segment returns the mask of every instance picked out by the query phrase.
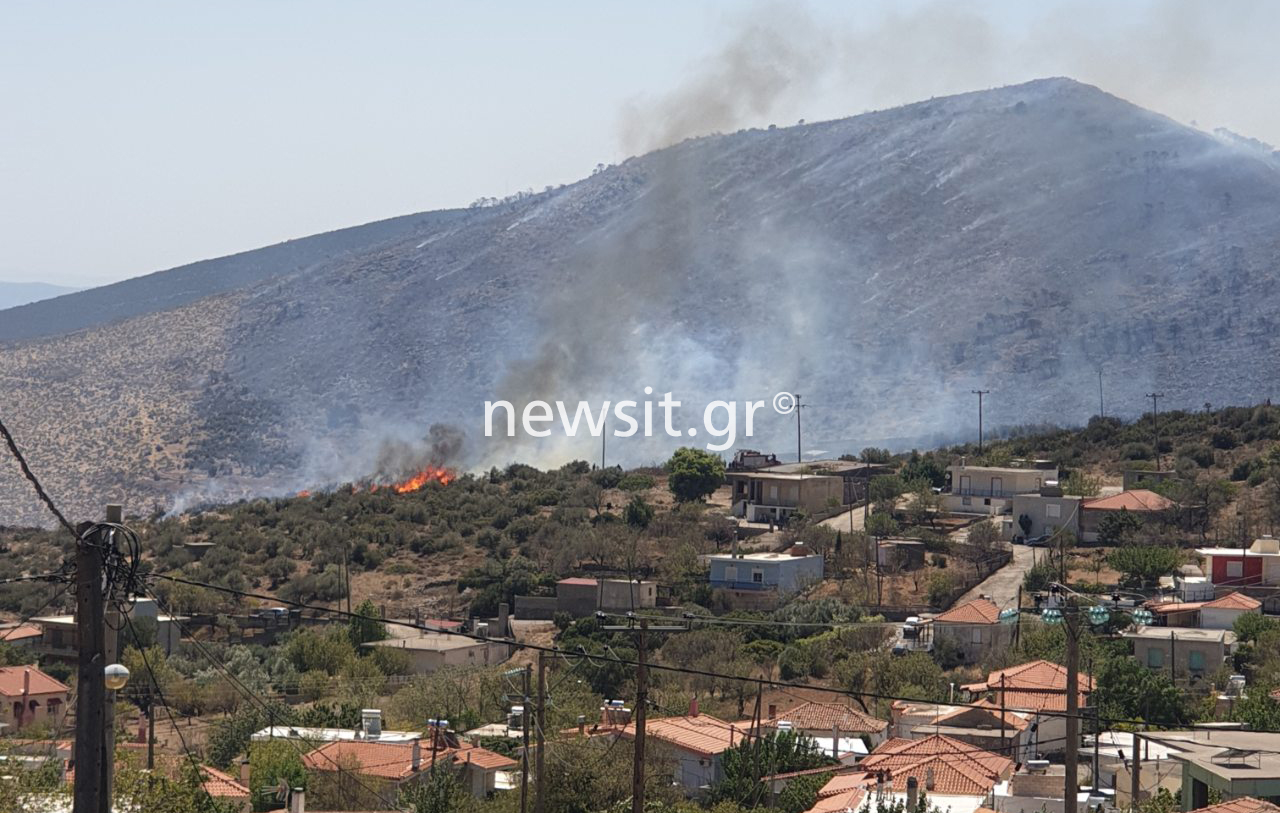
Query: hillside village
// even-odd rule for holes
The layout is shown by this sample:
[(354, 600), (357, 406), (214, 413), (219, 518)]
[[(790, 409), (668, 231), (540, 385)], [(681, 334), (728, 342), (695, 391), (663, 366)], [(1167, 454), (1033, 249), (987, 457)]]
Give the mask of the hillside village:
[[(111, 702), (117, 809), (185, 811), (605, 811), (628, 809), (640, 782), (650, 811), (701, 811), (1024, 813), (1130, 809), (1147, 812), (1275, 813), (1280, 796), (1280, 408), (1266, 405), (1144, 415), (1133, 422), (1096, 417), (1084, 428), (1016, 427), (977, 443), (899, 455), (873, 447), (832, 459), (781, 462), (777, 452), (740, 450), (729, 460), (683, 448), (661, 467), (625, 470), (577, 462), (549, 472), (521, 466), (433, 479), (412, 490), (352, 486), (286, 499), (244, 501), (178, 516), (125, 516), (140, 541), (135, 593), (119, 603), (118, 658), (129, 674)], [(9, 619), (0, 629), (0, 810), (69, 810), (81, 624), (61, 566), (70, 542), (64, 531), (0, 529), (0, 607)]]

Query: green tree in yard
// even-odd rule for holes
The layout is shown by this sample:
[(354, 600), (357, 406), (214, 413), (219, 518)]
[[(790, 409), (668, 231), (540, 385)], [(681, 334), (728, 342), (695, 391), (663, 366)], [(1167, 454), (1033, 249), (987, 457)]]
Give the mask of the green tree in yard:
[(637, 494), (628, 503), (624, 511), (624, 518), (627, 524), (638, 529), (647, 528), (654, 516), (654, 509), (645, 501), (643, 497)]
[(410, 813), (463, 813), (479, 809), (478, 802), (451, 769), (442, 765), (431, 768), (422, 781), (408, 784), (402, 789), (398, 798), (398, 806)]
[(355, 611), (355, 615), (360, 617), (352, 617), (349, 622), (349, 636), (352, 644), (358, 650), (363, 644), (386, 639), (388, 635), (386, 625), (381, 619), (379, 608), (371, 599), (366, 599), (358, 605)]
[(831, 777), (830, 772), (820, 774), (800, 776), (789, 781), (777, 799), (774, 808), (782, 813), (804, 813), (813, 807), (817, 800), (817, 794)]
[(1280, 731), (1280, 702), (1273, 698), (1266, 692), (1255, 687), (1246, 696), (1234, 702), (1231, 712), (1231, 720), (1244, 723), (1249, 730), (1258, 731)]
[(1123, 508), (1118, 511), (1107, 512), (1099, 523), (1099, 541), (1103, 544), (1110, 546), (1122, 546), (1127, 545), (1136, 533), (1142, 528), (1143, 522), (1141, 517)]
[(1233, 629), (1240, 641), (1246, 643), (1255, 643), (1263, 633), (1280, 629), (1280, 621), (1273, 617), (1263, 615), (1259, 613), (1243, 613), (1234, 622)]
[(1144, 546), (1130, 545), (1113, 550), (1107, 557), (1108, 565), (1123, 574), (1127, 585), (1142, 586), (1155, 582), (1162, 576), (1171, 575), (1181, 563), (1181, 556), (1178, 549), (1160, 546)]
[(1100, 490), (1101, 482), (1098, 478), (1089, 476), (1083, 472), (1077, 470), (1069, 473), (1061, 484), (1063, 493), (1067, 495), (1085, 497), (1092, 497), (1097, 496)]
[(720, 458), (706, 451), (689, 447), (680, 447), (666, 463), (668, 474), (668, 487), (677, 500), (687, 502), (702, 500), (714, 492), (724, 482), (724, 464)]
[(872, 536), (882, 538), (895, 536), (899, 531), (899, 525), (889, 513), (875, 513), (868, 517), (866, 525), (866, 532)]
[(831, 764), (832, 760), (819, 750), (812, 739), (796, 731), (774, 731), (754, 739), (747, 739), (722, 754), (724, 778), (713, 786), (710, 795), (710, 802), (731, 801), (749, 806), (763, 801), (764, 786), (759, 781), (763, 773), (783, 773), (820, 767)]
[(951, 575), (944, 571), (935, 571), (928, 576), (927, 593), (927, 599), (930, 605), (936, 607), (943, 607), (949, 600), (954, 587)]
[(254, 744), (249, 753), (250, 769), (250, 786), (255, 811), (276, 810), (280, 805), (272, 793), (259, 792), (265, 788), (275, 789), (283, 780), (290, 788), (306, 786), (306, 773), (297, 744), (282, 740), (268, 740)]
[(1166, 671), (1153, 671), (1129, 655), (1103, 658), (1095, 674), (1095, 690), (1092, 699), (1098, 706), (1100, 718), (1137, 719), (1164, 725), (1184, 725), (1192, 720), (1193, 715), (1181, 691), (1173, 684)]

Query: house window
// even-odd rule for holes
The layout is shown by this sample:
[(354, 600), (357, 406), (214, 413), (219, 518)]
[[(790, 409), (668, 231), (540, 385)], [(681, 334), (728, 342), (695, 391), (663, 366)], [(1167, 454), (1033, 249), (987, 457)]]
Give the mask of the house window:
[(983, 640), (982, 633), (982, 629), (979, 627), (972, 629), (972, 643), (981, 644)]
[(1239, 578), (1243, 576), (1243, 561), (1228, 561), (1226, 564), (1226, 576), (1229, 578)]
[(1153, 668), (1161, 668), (1164, 664), (1164, 654), (1162, 649), (1152, 647), (1147, 650), (1147, 666)]
[(754, 569), (752, 572), (752, 579), (753, 583), (759, 584), (763, 584), (763, 571), (759, 569)]
[(1203, 651), (1191, 650), (1188, 654), (1188, 666), (1189, 670), (1194, 672), (1199, 671), (1204, 671), (1205, 667), (1205, 657)]
[(1057, 504), (1047, 504), (1045, 507), (1045, 516), (1048, 518), (1060, 518), (1061, 514), (1061, 507)]
[(966, 506), (970, 506), (972, 503), (971, 497), (965, 495), (962, 499), (962, 505)]

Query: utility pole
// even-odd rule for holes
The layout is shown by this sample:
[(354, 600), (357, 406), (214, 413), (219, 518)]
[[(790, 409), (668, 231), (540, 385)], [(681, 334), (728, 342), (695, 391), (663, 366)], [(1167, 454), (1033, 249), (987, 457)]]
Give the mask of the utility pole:
[(1078, 751), (1080, 742), (1078, 688), (1079, 650), (1079, 621), (1076, 602), (1073, 596), (1065, 593), (1065, 601), (1062, 609), (1066, 641), (1066, 686), (1064, 782), (1064, 810), (1075, 810), (1077, 805), (1078, 785)]
[(1141, 747), (1140, 736), (1136, 728), (1132, 735), (1132, 747), (1133, 751), (1132, 760), (1131, 783), (1130, 789), (1131, 795), (1131, 809), (1137, 810), (1140, 802), (1141, 788), (1140, 772), (1141, 768)]
[(1098, 373), (1099, 403), (1099, 416), (1105, 419), (1105, 408), (1103, 394), (1103, 387), (1102, 370), (1099, 366)]
[(545, 723), (546, 683), (546, 664), (544, 651), (539, 651), (537, 661), (538, 672), (537, 677), (536, 736), (535, 791), (535, 800), (534, 807), (535, 813), (545, 813), (545, 782), (544, 775)]
[(645, 785), (645, 762), (646, 712), (648, 687), (647, 652), (647, 620), (642, 618), (638, 635), (638, 648), (636, 682), (635, 733), (634, 740), (632, 813), (644, 813)]
[(77, 529), (80, 535), (76, 548), (76, 610), (78, 641), (75, 758), (75, 779), (73, 795), (73, 813), (104, 813), (107, 809), (104, 738), (106, 697), (105, 676), (105, 615), (102, 547), (106, 535), (100, 532), (91, 539), (85, 537), (92, 523), (82, 523)]
[(798, 392), (795, 396), (796, 429), (797, 431), (797, 463), (803, 462), (801, 435), (801, 396)]
[[(109, 813), (114, 795), (115, 717), (115, 690), (108, 689), (105, 693), (103, 713), (103, 798), (102, 813)], [(104, 666), (118, 662), (119, 650), (119, 632), (122, 625), (119, 611), (112, 607), (104, 607), (103, 626), (103, 642)], [(118, 504), (107, 504), (105, 511), (106, 523), (123, 524), (123, 507)], [(115, 548), (115, 530), (108, 530), (102, 535), (108, 547)]]
[(529, 702), (530, 698), (532, 664), (527, 664), (523, 670), (522, 683), (522, 740), (523, 746), (521, 764), (521, 783), (520, 806), (521, 813), (527, 813), (528, 807), (529, 765), (530, 728), (529, 724), (530, 716)]
[(990, 392), (987, 390), (972, 390), (971, 393), (978, 395), (978, 423), (979, 433), (978, 448), (979, 454), (983, 453), (983, 396)]
[(1163, 393), (1152, 392), (1147, 394), (1147, 397), (1151, 398), (1153, 403), (1153, 424), (1155, 440), (1155, 451), (1157, 459), (1157, 470), (1162, 470), (1162, 457), (1160, 449), (1160, 436), (1158, 418), (1158, 399), (1164, 397)]
[(601, 459), (600, 468), (603, 472), (606, 462), (607, 434), (607, 416), (603, 422), (601, 438)]

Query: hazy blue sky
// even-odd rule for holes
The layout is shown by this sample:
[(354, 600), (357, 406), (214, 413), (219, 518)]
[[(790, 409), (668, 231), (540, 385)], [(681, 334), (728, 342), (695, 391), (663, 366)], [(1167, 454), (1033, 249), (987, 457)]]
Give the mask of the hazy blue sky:
[(966, 4), (937, 2), (764, 4), (679, 0), (632, 2), (234, 2), (75, 3), (34, 0), (0, 5), (0, 279), (96, 284), (343, 226), (578, 179), (594, 166), (687, 135), (751, 125), (835, 118), (934, 95), (1067, 74), (1178, 118), (1280, 142), (1280, 112), (1275, 89), (1280, 2), (1133, 2), (1035, 4), (1011, 0)]

